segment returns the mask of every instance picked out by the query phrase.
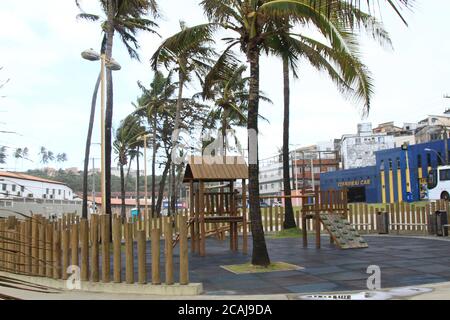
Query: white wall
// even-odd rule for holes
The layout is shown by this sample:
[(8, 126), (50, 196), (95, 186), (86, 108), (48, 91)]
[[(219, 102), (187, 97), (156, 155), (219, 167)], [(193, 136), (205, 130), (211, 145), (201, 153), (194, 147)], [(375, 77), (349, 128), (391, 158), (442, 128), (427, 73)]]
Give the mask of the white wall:
[[(60, 184), (50, 183), (6, 177), (0, 177), (0, 198), (23, 197), (29, 198), (29, 193), (33, 195), (32, 197), (36, 199), (43, 199), (66, 200), (72, 200), (74, 196), (73, 190), (65, 185)], [(13, 190), (15, 185), (15, 191)], [(5, 188), (5, 184), (6, 186), (6, 191)], [(8, 193), (9, 195), (4, 194)]]

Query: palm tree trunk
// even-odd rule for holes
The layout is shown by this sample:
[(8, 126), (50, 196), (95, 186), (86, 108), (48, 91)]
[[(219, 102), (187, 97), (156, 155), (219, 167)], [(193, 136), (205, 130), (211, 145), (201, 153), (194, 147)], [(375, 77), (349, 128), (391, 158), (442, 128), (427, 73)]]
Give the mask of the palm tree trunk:
[[(106, 199), (105, 208), (105, 213), (112, 216), (111, 203), (111, 167), (112, 145), (112, 129), (113, 107), (113, 82), (111, 69), (106, 68), (106, 100), (105, 123), (105, 165), (105, 195)], [(107, 23), (106, 30), (106, 47), (105, 54), (107, 60), (111, 60), (112, 54), (114, 31), (115, 1), (108, 1)]]
[(169, 171), (171, 164), (171, 158), (169, 157), (165, 165), (161, 178), (159, 185), (158, 199), (156, 205), (156, 212), (158, 217), (159, 217), (161, 213), (161, 209), (164, 195), (164, 192), (166, 181)]
[(152, 182), (151, 199), (152, 217), (155, 217), (155, 213), (156, 187), (156, 158), (157, 150), (156, 137), (157, 115), (157, 111), (155, 107), (153, 123), (152, 144)]
[[(253, 158), (249, 163), (249, 211), (250, 215), (253, 244), (252, 265), (267, 266), (270, 264), (270, 260), (267, 249), (262, 222), (260, 209), (259, 188), (258, 143), (258, 135), (259, 89), (259, 51), (255, 44), (255, 47), (249, 49), (248, 59), (250, 63), (250, 80), (249, 97), (248, 120), (248, 125), (249, 137), (255, 137), (255, 139), (249, 139), (249, 158)], [(255, 153), (250, 156), (250, 152)]]
[(290, 94), (289, 71), (289, 62), (287, 58), (283, 56), (283, 71), (284, 93), (284, 114), (283, 137), (283, 180), (285, 200), (285, 220), (283, 225), (285, 229), (296, 228), (296, 221), (295, 223), (291, 197), (290, 199), (291, 194), (289, 162), (289, 138), (290, 104)]
[(176, 203), (177, 199), (176, 186), (176, 177), (175, 170), (176, 164), (173, 164), (171, 170), (171, 211), (172, 215), (175, 215), (176, 213)]
[(140, 174), (139, 155), (139, 146), (137, 147), (136, 160), (136, 165), (137, 169), (136, 174), (136, 207), (139, 213), (140, 211)]
[(126, 217), (126, 213), (125, 194), (125, 181), (124, 168), (123, 164), (120, 163), (120, 170), (121, 188), (121, 213), (122, 221), (125, 221)]
[[(82, 218), (87, 219), (88, 215), (88, 207), (87, 203), (88, 203), (87, 197), (88, 193), (88, 175), (90, 155), (90, 149), (95, 116), (96, 103), (98, 91), (100, 84), (101, 77), (100, 73), (97, 79), (92, 98), (90, 114), (88, 132), (86, 140), (85, 153), (84, 165), (83, 178), (83, 193), (82, 214)], [(93, 199), (93, 200), (95, 204), (95, 199)]]

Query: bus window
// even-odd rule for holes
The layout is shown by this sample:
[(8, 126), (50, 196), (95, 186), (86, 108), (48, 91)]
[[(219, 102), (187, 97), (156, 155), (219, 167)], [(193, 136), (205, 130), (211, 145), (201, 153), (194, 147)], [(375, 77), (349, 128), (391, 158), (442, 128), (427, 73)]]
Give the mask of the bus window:
[(437, 177), (436, 175), (437, 173), (435, 169), (431, 170), (430, 171), (428, 177), (428, 189), (434, 189), (437, 185)]
[(440, 170), (439, 173), (439, 180), (442, 181), (449, 181), (450, 179), (450, 169), (446, 169), (444, 170)]

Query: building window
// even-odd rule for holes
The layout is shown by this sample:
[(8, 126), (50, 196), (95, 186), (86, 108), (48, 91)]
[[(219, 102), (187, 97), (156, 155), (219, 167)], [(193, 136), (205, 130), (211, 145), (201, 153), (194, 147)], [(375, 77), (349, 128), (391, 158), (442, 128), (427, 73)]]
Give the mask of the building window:
[(393, 168), (393, 163), (392, 159), (389, 159), (389, 169), (392, 170)]
[(395, 159), (397, 160), (397, 169), (400, 169), (401, 165), (400, 160), (400, 158)]
[(438, 164), (440, 167), (443, 163), (442, 162), (442, 156), (441, 152), (438, 152), (438, 157), (437, 158)]
[(431, 154), (429, 153), (427, 153), (427, 166), (430, 167), (431, 167)]
[(2, 184), (2, 191), (6, 191), (7, 189), (7, 185), (6, 184)]
[(16, 185), (12, 185), (12, 191), (15, 192), (16, 190)]
[(21, 186), (21, 192), (24, 192), (25, 191), (25, 187), (23, 186)]
[(417, 157), (417, 161), (419, 169), (421, 166), (422, 168), (422, 159), (421, 155), (419, 155)]
[(58, 191), (58, 195), (61, 195), (61, 190), (59, 189)]
[(46, 190), (46, 194), (49, 194), (49, 189), (47, 188)]

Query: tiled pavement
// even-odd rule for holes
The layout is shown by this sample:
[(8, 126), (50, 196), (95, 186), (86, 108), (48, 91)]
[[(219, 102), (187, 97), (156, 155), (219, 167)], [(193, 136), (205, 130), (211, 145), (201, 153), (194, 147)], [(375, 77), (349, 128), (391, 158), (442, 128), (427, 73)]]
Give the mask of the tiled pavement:
[[(305, 293), (339, 291), (366, 290), (366, 281), (369, 276), (366, 272), (368, 265), (378, 265), (381, 269), (381, 288), (386, 288), (426, 284), (450, 281), (450, 242), (415, 238), (396, 237), (369, 236), (365, 237), (370, 247), (365, 249), (340, 250), (329, 244), (328, 238), (324, 237), (322, 243), (322, 249), (316, 250), (312, 238), (308, 248), (302, 248), (301, 239), (267, 239), (268, 249), (272, 261), (281, 261), (305, 267), (305, 270), (236, 275), (220, 267), (221, 265), (238, 264), (248, 262), (251, 256), (240, 253), (233, 253), (228, 250), (228, 241), (222, 242), (212, 238), (207, 240), (206, 250), (207, 254), (205, 258), (194, 255), (189, 258), (190, 278), (191, 282), (203, 282), (205, 293), (210, 295), (249, 294)], [(174, 261), (178, 266), (178, 249), (176, 247)], [(251, 240), (249, 250), (251, 254)], [(175, 277), (179, 278), (176, 272)]]

